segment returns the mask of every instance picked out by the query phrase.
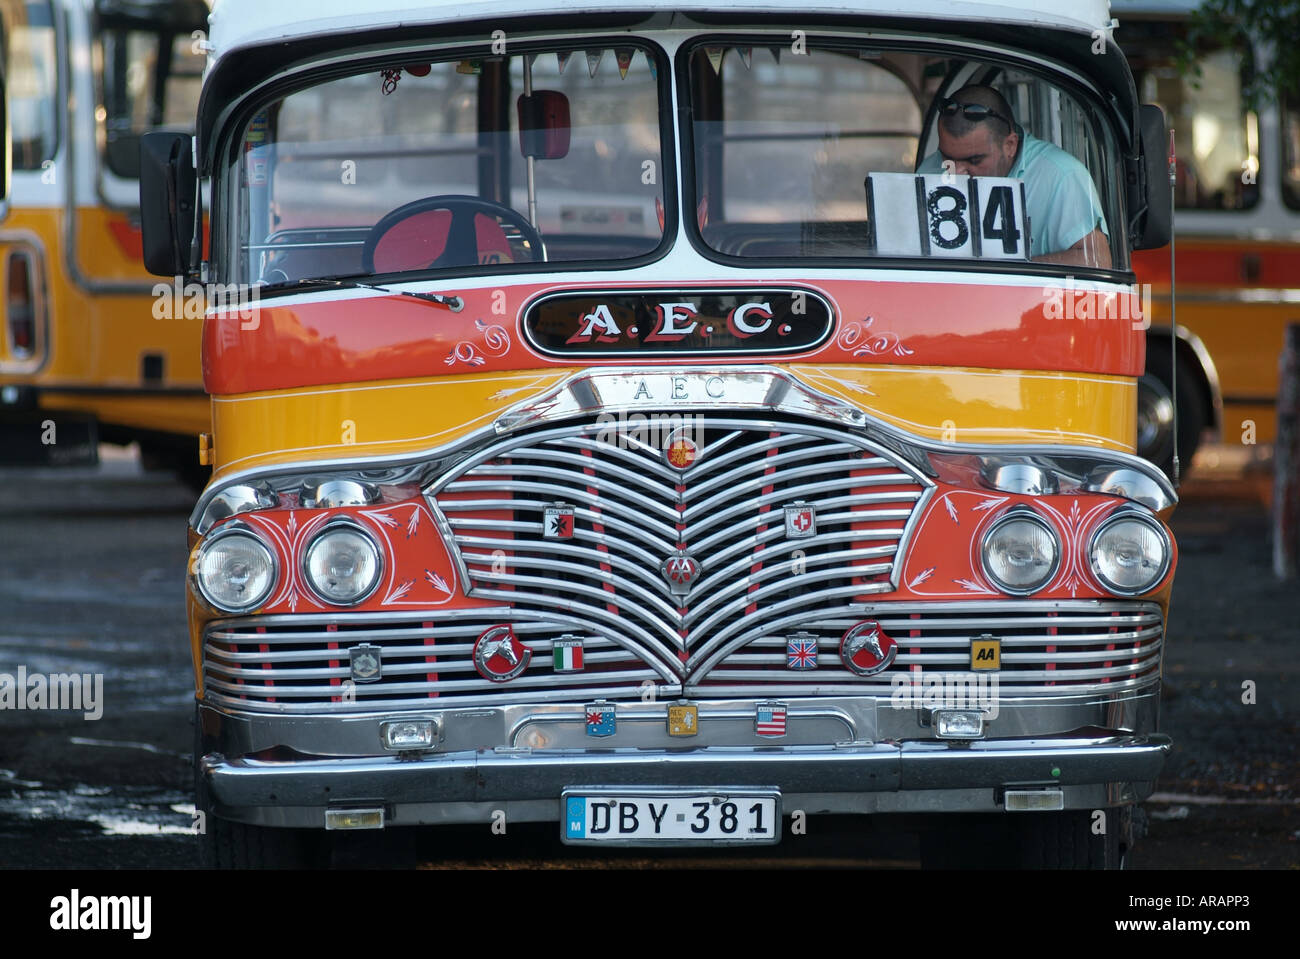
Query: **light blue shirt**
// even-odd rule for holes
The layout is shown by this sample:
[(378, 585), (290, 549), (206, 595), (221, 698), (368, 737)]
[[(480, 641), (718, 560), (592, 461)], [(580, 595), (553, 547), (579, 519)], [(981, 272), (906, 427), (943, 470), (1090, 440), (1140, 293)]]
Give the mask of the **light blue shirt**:
[[(1026, 133), (1018, 126), (1022, 144), (1008, 177), (1023, 180), (1032, 241), (1030, 255), (1036, 256), (1068, 250), (1098, 227), (1109, 237), (1101, 202), (1094, 183), (1085, 166), (1071, 154), (1048, 142), (1040, 140)], [(925, 158), (916, 172), (928, 174), (943, 172), (943, 158), (937, 150)]]

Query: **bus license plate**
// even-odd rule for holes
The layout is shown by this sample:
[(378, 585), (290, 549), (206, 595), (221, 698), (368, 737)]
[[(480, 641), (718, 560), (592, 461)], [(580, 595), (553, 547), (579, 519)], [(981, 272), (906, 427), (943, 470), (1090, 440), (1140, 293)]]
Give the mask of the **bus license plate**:
[(568, 844), (678, 845), (754, 845), (778, 843), (780, 836), (779, 792), (774, 790), (700, 791), (596, 791), (572, 788), (562, 795), (563, 822), (560, 838)]

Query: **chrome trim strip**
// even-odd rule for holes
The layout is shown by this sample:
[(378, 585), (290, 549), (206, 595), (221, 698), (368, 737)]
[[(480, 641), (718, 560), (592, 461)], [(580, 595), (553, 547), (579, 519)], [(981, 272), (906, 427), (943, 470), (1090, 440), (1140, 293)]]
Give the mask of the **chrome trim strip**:
[[(716, 369), (692, 368), (691, 373), (702, 380), (714, 375), (748, 390), (750, 398), (727, 406), (708, 401), (681, 405), (682, 413), (694, 410), (765, 411), (807, 417), (860, 430), (869, 440), (896, 445), (909, 466), (924, 459), (924, 453), (988, 456), (1008, 460), (1038, 458), (1067, 460), (1080, 464), (1079, 477), (1100, 466), (1135, 468), (1153, 480), (1164, 494), (1161, 510), (1177, 502), (1177, 496), (1167, 477), (1153, 465), (1129, 452), (1059, 444), (991, 444), (947, 443), (920, 437), (869, 417), (864, 412), (799, 381), (789, 372), (771, 367), (730, 367)], [(626, 368), (578, 371), (554, 389), (508, 408), (492, 423), (454, 441), (413, 453), (368, 457), (330, 457), (307, 459), (297, 464), (262, 466), (235, 471), (203, 492), (191, 513), (189, 524), (201, 534), (203, 512), (210, 500), (226, 487), (263, 479), (282, 489), (297, 489), (307, 475), (334, 472), (389, 472), (393, 481), (416, 482), (423, 487), (431, 482), (429, 474), (449, 470), (454, 459), (529, 422), (540, 424), (583, 415), (674, 408), (672, 401), (641, 401), (599, 406), (600, 396), (589, 388), (592, 377), (621, 376), (630, 380), (673, 374), (657, 369), (651, 372)], [(371, 475), (368, 482), (385, 482)]]
[(1060, 769), (1055, 786), (1119, 782), (1152, 782), (1158, 777), (1173, 746), (1169, 736), (1154, 733), (1143, 736), (1114, 736), (1089, 739), (1044, 738), (1031, 741), (981, 741), (957, 749), (945, 743), (880, 743), (828, 749), (770, 746), (759, 749), (706, 748), (681, 751), (654, 750), (549, 753), (543, 750), (422, 755), (408, 758), (386, 757), (271, 762), (204, 755), (198, 767), (221, 814), (256, 819), (256, 810), (269, 806), (321, 809), (324, 794), (335, 804), (380, 796), (393, 806), (459, 802), (549, 800), (559, 817), (558, 795), (577, 782), (608, 786), (637, 786), (668, 781), (681, 785), (717, 783), (762, 784), (787, 794), (905, 792), (914, 790), (996, 788), (1006, 784), (1043, 781), (1045, 769)]

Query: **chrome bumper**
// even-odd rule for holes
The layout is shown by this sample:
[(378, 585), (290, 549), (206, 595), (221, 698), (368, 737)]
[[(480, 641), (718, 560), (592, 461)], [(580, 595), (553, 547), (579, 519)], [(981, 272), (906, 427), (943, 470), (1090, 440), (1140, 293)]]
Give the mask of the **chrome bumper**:
[[(1149, 796), (1171, 749), (1171, 739), (1153, 731), (1103, 731), (1093, 728), (1092, 734), (993, 739), (957, 744), (929, 739), (852, 741), (829, 745), (685, 745), (681, 748), (601, 747), (596, 740), (585, 749), (508, 746), (437, 751), (404, 756), (314, 757), (279, 760), (205, 752), (198, 766), (218, 816), (252, 824), (321, 828), (326, 809), (383, 806), (386, 824), (490, 823), (503, 812), (510, 821), (560, 821), (562, 791), (571, 787), (639, 787), (774, 788), (781, 792), (783, 809), (821, 813), (989, 812), (1003, 810), (1002, 793), (1007, 787), (1060, 788), (1066, 809), (1133, 803)], [(206, 728), (239, 720), (203, 706), (200, 712)]]

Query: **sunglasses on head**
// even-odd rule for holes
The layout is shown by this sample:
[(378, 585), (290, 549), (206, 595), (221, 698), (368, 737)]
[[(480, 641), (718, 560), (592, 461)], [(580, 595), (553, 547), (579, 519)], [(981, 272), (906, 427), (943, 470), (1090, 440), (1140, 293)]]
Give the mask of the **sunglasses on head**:
[(1007, 125), (1009, 130), (1015, 129), (1013, 123), (1006, 117), (991, 108), (981, 104), (973, 103), (962, 103), (952, 100), (947, 100), (940, 111), (944, 115), (955, 115), (960, 111), (966, 119), (978, 122), (992, 117), (1001, 121)]

